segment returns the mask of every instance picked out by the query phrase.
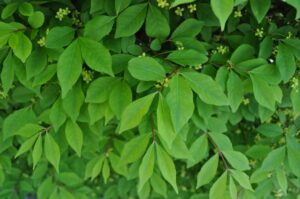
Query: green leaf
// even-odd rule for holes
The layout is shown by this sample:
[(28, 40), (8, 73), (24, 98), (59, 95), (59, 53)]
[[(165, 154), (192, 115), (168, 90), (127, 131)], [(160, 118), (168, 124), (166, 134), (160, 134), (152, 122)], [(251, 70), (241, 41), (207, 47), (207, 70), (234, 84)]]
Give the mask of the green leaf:
[(16, 158), (26, 152), (30, 150), (34, 144), (38, 136), (38, 134), (34, 135), (36, 136), (33, 136), (24, 142), (19, 149), (16, 155), (15, 154), (15, 158)]
[(114, 17), (101, 15), (102, 16), (96, 16), (90, 20), (91, 21), (86, 22), (84, 30), (84, 37), (98, 41), (100, 41), (103, 37), (107, 35), (111, 32), (114, 22)]
[(203, 100), (205, 103), (220, 106), (224, 105), (228, 105), (228, 101), (220, 85), (216, 82), (209, 76), (208, 75), (196, 72), (183, 72), (182, 75), (188, 80), (190, 84), (192, 89), (197, 93), (201, 100)]
[(33, 6), (29, 3), (28, 2), (24, 2), (20, 4), (19, 5), (18, 9), (20, 13), (24, 16), (30, 16), (32, 15), (34, 10)]
[(242, 187), (251, 191), (253, 191), (248, 175), (241, 171), (237, 170), (233, 170), (231, 169), (230, 171), (233, 177)]
[(77, 81), (80, 76), (82, 69), (82, 61), (80, 47), (77, 40), (76, 40), (70, 44), (63, 52), (59, 58), (57, 66), (57, 74), (60, 85), (62, 89), (62, 97), (64, 98), (68, 92), (72, 89), (73, 86)]
[(256, 129), (257, 131), (265, 136), (270, 137), (274, 137), (279, 136), (283, 134), (283, 129), (279, 126), (275, 124), (263, 124), (261, 125)]
[(300, 2), (296, 0), (286, 0), (284, 1), (294, 7), (297, 11), (296, 19), (300, 18)]
[(183, 65), (196, 66), (204, 63), (207, 62), (208, 58), (203, 54), (195, 50), (190, 49), (188, 50), (178, 50), (174, 51), (168, 55), (167, 59), (171, 61), (180, 65)]
[(31, 108), (26, 108), (28, 107), (21, 109), (15, 111), (6, 117), (3, 123), (2, 131), (3, 133), (3, 139), (7, 139), (8, 137), (12, 136), (19, 130), (24, 126), (29, 123), (36, 123), (37, 120), (35, 115)]
[(264, 64), (252, 70), (251, 71), (252, 74), (254, 74), (259, 77), (263, 79), (270, 84), (278, 85), (281, 81), (281, 76), (278, 69), (275, 65), (269, 64)]
[(2, 87), (5, 93), (8, 93), (13, 83), (14, 79), (14, 65), (12, 53), (10, 52), (6, 58), (5, 59), (3, 63), (2, 71), (1, 72), (1, 81)]
[(238, 195), (237, 189), (233, 179), (230, 175), (229, 180), (229, 188), (231, 199), (237, 199)]
[(25, 137), (30, 137), (34, 135), (43, 129), (43, 127), (39, 125), (35, 124), (27, 123), (15, 132), (14, 135), (19, 135)]
[[(91, 175), (91, 178), (92, 180), (99, 175), (102, 169), (103, 163), (105, 158), (104, 155), (99, 155), (101, 156), (96, 157), (93, 165), (92, 166), (91, 173), (92, 171)], [(87, 167), (88, 169), (88, 166)]]
[(203, 22), (196, 19), (190, 18), (182, 22), (174, 31), (171, 36), (171, 39), (174, 40), (179, 39), (177, 38), (188, 37), (194, 37), (198, 35), (201, 31), (204, 24)]
[(188, 121), (191, 117), (193, 113), (194, 109), (193, 97), (193, 93), (187, 81), (182, 77), (178, 75), (175, 75), (172, 79), (169, 84), (170, 90), (166, 98), (167, 104), (169, 105), (170, 109), (171, 116), (173, 123), (174, 129), (176, 133), (179, 133), (180, 131), (183, 127)]
[(277, 169), (276, 172), (276, 176), (277, 182), (279, 185), (284, 194), (288, 193), (287, 192), (288, 185), (287, 178), (285, 170), (281, 169)]
[(271, 0), (266, 0), (262, 1), (258, 0), (250, 0), (250, 3), (252, 11), (254, 15), (258, 22), (258, 23), (262, 23), (261, 22), (267, 13), (270, 8), (271, 4)]
[(36, 49), (38, 50), (34, 50), (28, 58), (26, 62), (26, 77), (28, 80), (38, 75), (43, 71), (47, 64), (47, 54), (45, 50), (41, 49)]
[(251, 80), (252, 80), (254, 96), (258, 103), (264, 107), (269, 109), (270, 110), (274, 110), (275, 108), (275, 101), (274, 92), (271, 86), (263, 79), (253, 74), (250, 74)]
[(1, 18), (4, 19), (5, 19), (13, 15), (17, 9), (19, 4), (17, 3), (10, 3), (6, 5), (3, 9), (1, 13)]
[(132, 0), (115, 0), (115, 10), (117, 14), (121, 11), (128, 7), (131, 3)]
[(175, 0), (171, 5), (170, 9), (171, 8), (173, 8), (179, 5), (184, 4), (195, 2), (197, 0)]
[(148, 81), (153, 81), (160, 80), (164, 78), (166, 73), (162, 65), (161, 65), (154, 59), (150, 57), (137, 57), (139, 58), (134, 58), (129, 61), (128, 65), (128, 69), (131, 75), (135, 78), (139, 80)]
[(110, 169), (109, 165), (108, 160), (109, 159), (105, 158), (103, 163), (102, 174), (104, 179), (104, 183), (106, 184), (108, 179), (110, 175)]
[(228, 98), (229, 104), (233, 112), (236, 112), (238, 109), (243, 99), (244, 95), (244, 90), (243, 86), (242, 81), (238, 75), (235, 72), (231, 71), (230, 72), (228, 77), (227, 86)]
[(24, 64), (26, 60), (31, 53), (32, 47), (32, 43), (28, 37), (24, 34), (20, 32), (18, 32), (11, 36), (9, 42), (10, 46), (12, 49), (16, 57), (18, 57)]
[(276, 64), (278, 68), (281, 75), (282, 79), (285, 83), (294, 75), (296, 69), (296, 65), (294, 56), (290, 49), (285, 45), (281, 43), (279, 43), (278, 49), (278, 53), (276, 57)]
[(208, 140), (206, 135), (202, 135), (193, 142), (190, 148), (190, 152), (193, 158), (193, 160), (190, 160), (189, 158), (187, 166), (188, 168), (192, 166), (193, 166), (198, 163), (202, 160), (204, 159), (207, 154), (208, 150)]
[(75, 32), (73, 28), (66, 26), (58, 26), (53, 28), (49, 31), (49, 32), (46, 37), (46, 41), (45, 46), (48, 48), (60, 48), (68, 45), (73, 40)]
[(99, 72), (102, 72), (110, 75), (113, 76), (112, 67), (112, 59), (110, 54), (108, 50), (101, 44), (96, 41), (90, 39), (84, 38), (80, 38), (79, 40), (82, 56), (82, 57), (85, 62), (90, 68)]
[(32, 152), (33, 164), (33, 168), (34, 170), (36, 166), (40, 159), (42, 155), (43, 150), (42, 147), (43, 149), (42, 137), (40, 134), (35, 144)]
[(154, 172), (150, 180), (150, 182), (152, 187), (155, 192), (160, 194), (161, 195), (165, 197), (163, 198), (167, 198), (167, 186), (165, 182), (161, 177), (161, 176), (155, 173)]
[(76, 121), (79, 115), (81, 107), (84, 102), (84, 95), (80, 83), (78, 83), (70, 90), (62, 101), (63, 108), (65, 112), (72, 120), (74, 122)]
[(168, 154), (157, 144), (156, 145), (156, 149), (157, 161), (159, 169), (160, 170), (162, 175), (172, 186), (176, 193), (178, 193), (178, 190), (176, 182), (176, 169), (174, 163)]
[(139, 186), (141, 189), (148, 180), (149, 180), (153, 173), (155, 157), (155, 152), (154, 143), (152, 143), (148, 149), (146, 153), (143, 158), (139, 168)]
[(134, 34), (140, 29), (144, 22), (146, 16), (147, 10), (147, 5), (148, 4), (144, 3), (143, 4), (139, 4), (131, 6), (127, 8), (118, 16), (117, 20), (115, 38), (126, 37), (130, 36)]
[(201, 168), (197, 176), (197, 185), (196, 187), (197, 189), (202, 186), (209, 183), (215, 176), (216, 175), (219, 161), (219, 157), (218, 154), (216, 154), (208, 160)]
[(244, 154), (240, 152), (236, 151), (222, 151), (226, 159), (230, 164), (232, 167), (236, 169), (241, 171), (248, 170), (250, 169), (248, 160)]
[(45, 156), (50, 163), (54, 166), (55, 170), (59, 173), (59, 169), (60, 155), (60, 149), (58, 145), (52, 136), (48, 132), (45, 137), (44, 146), (44, 150)]
[(168, 21), (164, 15), (163, 15), (159, 9), (149, 4), (149, 6), (146, 21), (146, 33), (149, 37), (162, 38), (166, 38), (170, 33), (170, 29)]
[[(300, 111), (300, 87), (299, 85), (295, 87), (294, 87), (291, 92), (290, 96), (294, 112), (299, 113)], [(299, 78), (295, 79), (298, 80), (300, 83), (300, 79)]]
[(124, 110), (132, 101), (132, 94), (130, 86), (124, 81), (119, 81), (113, 86), (109, 96), (109, 103), (110, 107), (119, 120)]
[(170, 109), (164, 98), (162, 94), (160, 94), (159, 97), (159, 99), (157, 111), (157, 132), (160, 138), (166, 142), (169, 148), (171, 148), (172, 143), (174, 140), (176, 136), (176, 134), (173, 125), (171, 116)]
[(286, 151), (286, 149), (285, 147), (281, 147), (274, 150), (272, 150), (264, 160), (261, 167), (261, 170), (266, 171), (270, 171), (274, 170), (280, 166), (284, 160)]
[(273, 45), (273, 41), (271, 37), (268, 36), (264, 38), (260, 44), (259, 51), (259, 55), (257, 55), (261, 58), (266, 59), (270, 57), (272, 53)]
[(83, 134), (81, 129), (78, 124), (70, 120), (68, 120), (66, 124), (65, 133), (66, 139), (69, 144), (73, 150), (77, 153), (79, 157), (81, 156), (81, 152), (83, 143)]
[(87, 90), (86, 99), (85, 97), (85, 102), (92, 103), (101, 103), (105, 102), (108, 98), (109, 96), (110, 86), (114, 84), (115, 78), (111, 77), (100, 77), (91, 82)]
[(222, 176), (218, 178), (212, 186), (209, 192), (209, 198), (212, 199), (223, 199), (226, 192), (227, 178), (227, 171), (225, 171), (222, 175)]
[(120, 164), (122, 164), (122, 165), (134, 162), (141, 158), (144, 153), (146, 150), (148, 145), (149, 139), (150, 138), (149, 134), (143, 134), (132, 139), (128, 142), (125, 145), (122, 151), (121, 155)]
[(240, 62), (248, 60), (254, 58), (254, 55), (255, 51), (253, 47), (251, 45), (247, 44), (243, 44), (236, 48), (235, 50), (232, 54), (230, 59), (234, 65), (235, 64), (240, 63)]
[(291, 170), (293, 174), (295, 174), (299, 179), (300, 175), (300, 169), (299, 165), (300, 161), (300, 152), (289, 146), (288, 146), (287, 150), (288, 149), (287, 153), (288, 157), (288, 162)]
[(60, 127), (66, 120), (66, 115), (64, 111), (61, 110), (63, 110), (62, 101), (61, 99), (58, 99), (53, 105), (51, 108), (49, 116), (49, 118), (53, 127), (55, 128), (53, 129), (57, 132)]
[(35, 11), (32, 15), (29, 16), (28, 21), (28, 23), (32, 26), (30, 27), (36, 28), (40, 28), (44, 23), (45, 17), (43, 13), (39, 11)]
[(119, 133), (121, 133), (125, 131), (135, 127), (141, 122), (143, 118), (147, 113), (150, 107), (154, 97), (156, 94), (157, 93), (153, 93), (138, 99), (129, 104), (124, 110), (122, 115), (120, 124)]
[(214, 13), (218, 19), (220, 23), (221, 27), (221, 29), (223, 32), (225, 28), (225, 24), (228, 18), (232, 12), (233, 10), (234, 5), (234, 1), (232, 0), (211, 0), (211, 6)]

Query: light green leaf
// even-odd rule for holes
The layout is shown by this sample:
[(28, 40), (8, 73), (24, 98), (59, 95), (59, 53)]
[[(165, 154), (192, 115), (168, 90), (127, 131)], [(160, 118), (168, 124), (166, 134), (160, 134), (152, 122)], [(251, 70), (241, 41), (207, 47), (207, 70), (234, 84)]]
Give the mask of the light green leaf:
[(141, 122), (143, 118), (147, 113), (150, 107), (154, 97), (156, 94), (157, 93), (153, 93), (138, 99), (134, 101), (127, 106), (123, 112), (122, 117), (121, 115), (121, 120), (120, 124), (119, 133), (121, 133), (125, 131), (135, 127)]
[(271, 86), (263, 79), (253, 74), (250, 74), (251, 80), (252, 80), (254, 96), (258, 103), (264, 107), (269, 109), (270, 110), (274, 110), (275, 108), (275, 101), (274, 92)]
[(150, 182), (152, 187), (155, 192), (160, 194), (161, 195), (165, 197), (163, 198), (167, 198), (167, 186), (165, 182), (161, 177), (161, 176), (155, 173), (154, 172), (150, 180)]
[(223, 199), (226, 192), (227, 178), (227, 171), (225, 171), (222, 175), (222, 176), (218, 178), (212, 186), (209, 192), (209, 198), (212, 199)]
[(139, 186), (141, 189), (148, 180), (149, 180), (153, 173), (155, 157), (155, 152), (154, 143), (152, 143), (148, 149), (146, 153), (143, 158), (139, 168)]
[(85, 62), (90, 68), (99, 72), (102, 72), (110, 75), (113, 76), (112, 67), (112, 59), (110, 54), (108, 50), (101, 44), (96, 41), (90, 39), (84, 38), (80, 38), (79, 40), (82, 56), (82, 57)]
[(264, 1), (258, 0), (250, 0), (250, 3), (252, 11), (254, 15), (258, 22), (258, 23), (262, 23), (261, 22), (267, 13), (270, 8), (271, 4), (271, 0), (262, 0)]
[(5, 93), (8, 93), (13, 83), (14, 79), (14, 66), (13, 59), (11, 51), (5, 59), (3, 63), (3, 65), (1, 73), (1, 81), (2, 87)]
[(28, 80), (38, 75), (43, 71), (47, 64), (47, 54), (45, 50), (39, 48), (35, 50), (34, 50), (28, 58), (26, 62), (26, 77)]
[(171, 61), (180, 65), (183, 65), (196, 66), (204, 63), (207, 62), (208, 58), (203, 54), (195, 50), (189, 49), (187, 50), (178, 50), (174, 51), (168, 55), (167, 59)]
[(33, 13), (34, 9), (32, 5), (30, 4), (32, 3), (27, 2), (23, 2), (20, 4), (19, 5), (18, 9), (20, 13), (24, 16), (31, 16)]
[[(91, 178), (92, 180), (96, 178), (100, 173), (102, 169), (103, 163), (105, 158), (104, 155), (101, 155), (99, 156), (94, 159), (95, 161), (90, 162), (94, 164), (91, 164), (92, 168), (91, 166), (92, 169), (91, 170)], [(88, 164), (86, 169), (90, 168), (89, 167)]]
[(19, 4), (17, 3), (10, 3), (6, 5), (1, 12), (1, 18), (4, 19), (5, 19), (13, 15), (17, 9)]
[(129, 61), (128, 65), (128, 69), (131, 75), (135, 78), (139, 80), (148, 81), (153, 81), (160, 80), (164, 78), (166, 73), (162, 65), (161, 65), (154, 59), (150, 57), (137, 57), (139, 58), (134, 58)]
[(171, 39), (176, 41), (176, 39), (184, 37), (194, 37), (198, 35), (201, 31), (204, 24), (203, 22), (193, 18), (189, 18), (182, 22), (174, 31), (171, 36)]
[(296, 19), (300, 18), (300, 2), (297, 0), (284, 0), (284, 1), (294, 7), (297, 11)]
[(205, 103), (209, 104), (218, 105), (216, 106), (228, 105), (228, 101), (220, 85), (216, 82), (209, 76), (208, 75), (196, 72), (183, 72), (182, 74), (189, 82), (192, 88)]
[(231, 71), (230, 72), (228, 78), (227, 84), (228, 100), (231, 108), (233, 112), (236, 112), (243, 99), (244, 94), (244, 90), (243, 86), (242, 81), (238, 75), (235, 72)]
[(268, 36), (264, 38), (260, 44), (258, 57), (265, 59), (269, 58), (271, 56), (273, 47), (273, 41), (271, 37), (269, 36)]
[(254, 55), (255, 51), (253, 47), (251, 45), (247, 44), (243, 44), (236, 48), (235, 50), (232, 54), (230, 59), (234, 65), (235, 64), (240, 63), (240, 62), (248, 60), (254, 58)]
[(45, 17), (43, 13), (39, 11), (35, 11), (32, 15), (29, 16), (28, 21), (28, 23), (32, 26), (30, 27), (36, 28), (40, 28), (44, 23)]
[(132, 101), (132, 94), (130, 86), (124, 81), (119, 81), (113, 86), (109, 96), (109, 103), (110, 107), (119, 120), (120, 119), (123, 112), (127, 105), (128, 106)]
[(76, 121), (79, 115), (81, 107), (84, 102), (84, 95), (80, 83), (78, 83), (70, 90), (62, 101), (63, 108), (65, 112), (72, 120), (74, 122)]
[[(292, 89), (290, 96), (294, 112), (299, 113), (300, 111), (300, 85), (296, 86)], [(296, 81), (300, 82), (300, 78), (297, 78)]]
[(233, 179), (230, 175), (229, 180), (229, 190), (231, 198), (232, 199), (237, 199), (238, 195), (237, 189)]
[(75, 32), (73, 28), (66, 26), (58, 26), (53, 28), (49, 31), (49, 32), (46, 37), (46, 41), (45, 46), (48, 48), (60, 48), (66, 46), (73, 40)]
[(193, 158), (193, 160), (190, 160), (189, 158), (187, 166), (188, 168), (193, 166), (198, 163), (202, 160), (204, 159), (207, 154), (208, 150), (208, 140), (206, 135), (202, 135), (194, 141), (190, 148), (190, 152)]
[(223, 32), (225, 28), (225, 24), (228, 18), (232, 12), (233, 10), (234, 5), (234, 1), (232, 0), (211, 0), (211, 6), (214, 13), (219, 20), (221, 27), (221, 29)]
[(294, 56), (290, 48), (282, 43), (279, 43), (278, 49), (278, 53), (276, 57), (276, 64), (278, 68), (281, 75), (282, 80), (286, 83), (294, 74), (296, 69), (296, 65)]
[(40, 134), (35, 144), (32, 152), (33, 164), (33, 168), (34, 170), (36, 166), (40, 159), (42, 155), (43, 150), (42, 147), (43, 149), (42, 137)]
[(109, 165), (108, 160), (109, 159), (105, 158), (103, 164), (102, 173), (104, 181), (105, 185), (106, 184), (108, 179), (110, 175), (110, 169)]
[(176, 169), (173, 161), (167, 153), (157, 144), (156, 145), (157, 163), (163, 177), (171, 184), (174, 189), (177, 194), (178, 192), (178, 190), (176, 182)]
[(81, 155), (81, 151), (83, 143), (83, 134), (81, 129), (77, 123), (73, 122), (70, 120), (68, 120), (66, 124), (65, 133), (66, 139), (69, 144), (74, 151), (78, 154), (79, 158)]
[(300, 178), (300, 166), (299, 168), (300, 160), (300, 152), (289, 146), (288, 146), (287, 150), (288, 149), (287, 153), (288, 157), (288, 162), (292, 172), (293, 173), (299, 178)]
[(59, 173), (59, 169), (60, 155), (60, 149), (58, 145), (52, 136), (48, 132), (45, 137), (44, 146), (44, 150), (45, 156), (50, 163), (54, 166), (55, 170)]
[(140, 29), (144, 22), (146, 15), (147, 9), (147, 5), (148, 4), (144, 3), (143, 4), (139, 4), (131, 6), (127, 8), (118, 16), (117, 20), (115, 38), (124, 37), (126, 37), (130, 36), (134, 34)]
[(13, 51), (16, 57), (18, 57), (24, 64), (25, 62), (30, 54), (31, 54), (32, 48), (32, 44), (31, 40), (23, 33), (19, 32), (14, 34), (10, 37), (9, 44)]
[(34, 144), (37, 138), (38, 138), (38, 134), (34, 135), (36, 136), (33, 136), (24, 142), (19, 149), (16, 155), (15, 154), (15, 158), (16, 158), (26, 152), (30, 150)]
[(248, 175), (241, 171), (237, 170), (230, 170), (231, 173), (233, 177), (243, 188), (253, 191)]
[(250, 169), (248, 160), (244, 154), (240, 152), (236, 151), (222, 151), (226, 159), (230, 164), (232, 167), (238, 170), (245, 171), (243, 170), (248, 170)]
[(171, 8), (172, 8), (182, 4), (192, 3), (193, 2), (197, 0), (175, 0), (171, 5), (170, 9)]
[(91, 82), (87, 90), (86, 99), (85, 97), (85, 102), (92, 103), (101, 103), (105, 102), (108, 98), (109, 96), (110, 86), (112, 86), (115, 80), (115, 78), (111, 77), (100, 77)]
[(68, 92), (72, 89), (73, 86), (77, 81), (80, 76), (82, 69), (82, 61), (80, 48), (77, 40), (73, 42), (64, 50), (64, 51), (59, 58), (57, 66), (57, 74), (60, 85), (62, 89), (62, 97), (64, 98)]
[(169, 23), (165, 16), (163, 15), (159, 9), (149, 4), (149, 6), (146, 21), (146, 34), (150, 37), (161, 38), (165, 38), (170, 34), (170, 30)]
[(284, 160), (286, 151), (286, 149), (285, 147), (281, 147), (274, 150), (272, 150), (264, 160), (261, 167), (261, 170), (266, 171), (271, 171), (277, 168), (281, 165)]
[(279, 126), (275, 124), (263, 124), (261, 125), (256, 129), (257, 131), (265, 136), (270, 137), (274, 137), (279, 136), (283, 134), (283, 129)]
[(34, 135), (43, 129), (44, 127), (41, 126), (37, 124), (27, 123), (15, 132), (14, 135), (19, 135), (25, 137), (30, 137)]
[(112, 29), (114, 22), (114, 17), (110, 16), (100, 15), (102, 16), (96, 16), (90, 20), (91, 21), (86, 22), (84, 32), (84, 37), (98, 41), (99, 41), (105, 36), (109, 34)]
[(54, 104), (51, 108), (49, 116), (49, 118), (53, 127), (55, 128), (53, 129), (57, 132), (60, 127), (66, 120), (66, 115), (64, 111), (63, 112), (62, 100), (59, 98)]
[(159, 99), (157, 111), (157, 132), (160, 138), (165, 141), (169, 148), (171, 148), (172, 143), (174, 140), (176, 136), (175, 130), (174, 129), (170, 112), (170, 109), (164, 98), (162, 94), (160, 94), (159, 97)]
[(219, 161), (219, 157), (218, 154), (216, 154), (208, 160), (201, 168), (197, 176), (197, 185), (196, 187), (197, 189), (202, 186), (209, 183), (215, 177), (217, 170)]
[(169, 105), (174, 128), (175, 132), (179, 133), (182, 128), (188, 121), (191, 117), (193, 113), (194, 110), (193, 95), (192, 91), (187, 81), (182, 77), (178, 75), (175, 75), (172, 79), (169, 84), (170, 90), (166, 98), (167, 104)]
[(288, 193), (287, 192), (288, 185), (287, 178), (285, 170), (281, 169), (277, 169), (276, 172), (276, 176), (277, 182), (279, 185), (284, 194)]
[(125, 145), (121, 153), (120, 164), (121, 165), (122, 165), (134, 162), (141, 158), (145, 151), (146, 151), (149, 141), (150, 135), (148, 134), (143, 134), (132, 139), (128, 142)]

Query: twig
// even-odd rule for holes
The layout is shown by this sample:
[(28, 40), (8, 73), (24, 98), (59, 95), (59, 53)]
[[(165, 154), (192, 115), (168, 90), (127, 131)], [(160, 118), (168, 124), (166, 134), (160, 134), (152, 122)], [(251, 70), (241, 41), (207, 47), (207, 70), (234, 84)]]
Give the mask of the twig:
[(49, 126), (45, 128), (39, 132), (40, 134), (44, 133), (48, 131), (52, 128), (54, 127), (51, 126)]
[(230, 168), (223, 154), (220, 149), (217, 145), (213, 140), (209, 134), (207, 132), (206, 134), (207, 136), (212, 144), (213, 144), (222, 160), (227, 171), (230, 173)]
[(27, 31), (31, 30), (28, 28), (21, 28), (23, 29), (18, 29), (13, 31), (14, 33), (18, 32)]
[(177, 66), (173, 71), (169, 73), (162, 84), (162, 85), (158, 90), (157, 92), (159, 93), (163, 90), (164, 86), (165, 82), (166, 84), (166, 79), (169, 79), (173, 77), (183, 66)]

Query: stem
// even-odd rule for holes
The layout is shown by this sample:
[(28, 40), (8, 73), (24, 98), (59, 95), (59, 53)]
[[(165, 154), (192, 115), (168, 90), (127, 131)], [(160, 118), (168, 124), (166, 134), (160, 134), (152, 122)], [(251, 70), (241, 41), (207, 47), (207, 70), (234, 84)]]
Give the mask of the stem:
[(153, 142), (156, 142), (156, 137), (155, 132), (153, 119), (152, 114), (151, 112), (150, 117), (150, 122), (151, 126), (152, 136)]
[(227, 171), (230, 173), (230, 168), (223, 154), (220, 149), (217, 145), (213, 140), (209, 134), (207, 132), (206, 134), (207, 136), (212, 144), (213, 144), (222, 160)]
[[(169, 79), (173, 77), (182, 67), (183, 66), (178, 66), (170, 73), (169, 73), (165, 79)], [(164, 86), (166, 80), (163, 81), (165, 82), (163, 82), (161, 87), (159, 88), (157, 92), (159, 93), (163, 90)]]
[(31, 30), (28, 28), (21, 28), (23, 29), (18, 29), (13, 31), (14, 33), (18, 32), (27, 31)]
[(48, 131), (52, 128), (54, 127), (50, 126), (47, 126), (49, 127), (45, 128), (39, 132), (40, 134), (44, 133)]

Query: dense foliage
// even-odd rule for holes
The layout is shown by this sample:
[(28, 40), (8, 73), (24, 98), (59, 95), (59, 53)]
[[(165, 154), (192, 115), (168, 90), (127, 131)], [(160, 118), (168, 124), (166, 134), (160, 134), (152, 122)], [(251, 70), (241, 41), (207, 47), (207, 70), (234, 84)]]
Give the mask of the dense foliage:
[(300, 88), (299, 84), (300, 62), (300, 0), (73, 0), (31, 0), (1, 0), (0, 5), (1, 18), (0, 25), (0, 63), (1, 67), (0, 118), (0, 199), (21, 199), (25, 198), (52, 199), (94, 199), (98, 198), (113, 199), (155, 198), (184, 199), (300, 199)]

